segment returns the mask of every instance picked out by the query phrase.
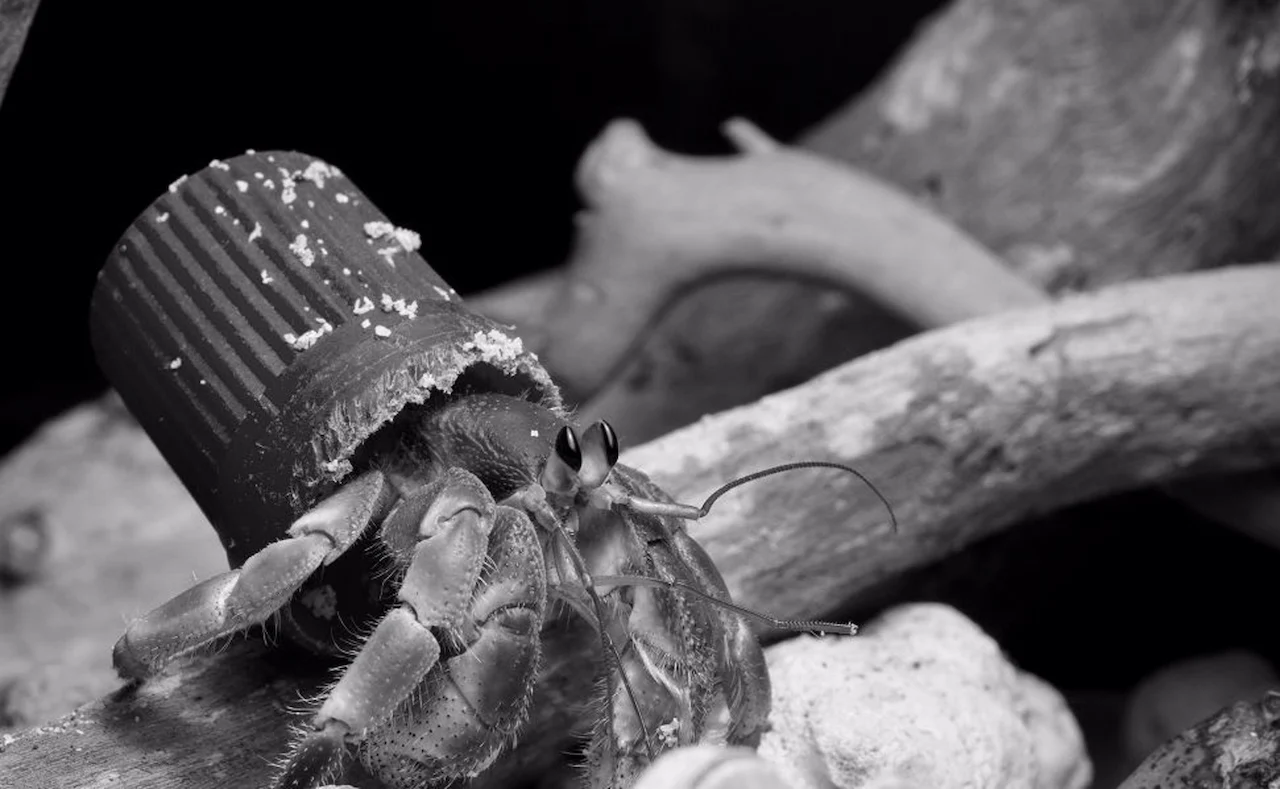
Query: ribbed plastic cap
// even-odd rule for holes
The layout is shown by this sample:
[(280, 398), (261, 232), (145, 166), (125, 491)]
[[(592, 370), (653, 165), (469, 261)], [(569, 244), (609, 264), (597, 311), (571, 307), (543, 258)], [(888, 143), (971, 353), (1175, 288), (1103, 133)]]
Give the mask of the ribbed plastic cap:
[(285, 528), (351, 471), (351, 456), (375, 432), (410, 404), (463, 388), (523, 395), (557, 409), (560, 395), (539, 363), (504, 326), (470, 312), (418, 253), (418, 236), (394, 225), (336, 168), (301, 153), (265, 152), (214, 162), (198, 173), (179, 179), (131, 224), (100, 273), (91, 308), (91, 336), (100, 367), (220, 533), (233, 567), (282, 533)]

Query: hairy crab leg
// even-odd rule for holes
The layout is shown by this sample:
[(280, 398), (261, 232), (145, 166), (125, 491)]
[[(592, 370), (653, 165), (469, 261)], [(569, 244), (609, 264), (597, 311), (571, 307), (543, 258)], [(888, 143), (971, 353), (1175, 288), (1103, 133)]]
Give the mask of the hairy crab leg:
[[(731, 723), (727, 735), (728, 744), (757, 746), (766, 728), (771, 704), (771, 685), (763, 651), (755, 635), (742, 617), (724, 609), (717, 609), (726, 632), (726, 648), (723, 653), (719, 672), (728, 708), (728, 719)], [(728, 600), (729, 592), (721, 574), (703, 548), (678, 526), (670, 533), (671, 551), (697, 579), (701, 588)]]
[[(391, 785), (418, 786), (422, 765), (438, 753), (453, 778), (483, 768), (523, 721), (538, 667), (538, 636), (546, 597), (540, 547), (527, 517), (508, 508), (496, 506), (482, 483), (467, 471), (449, 469), (439, 480), (408, 495), (385, 520), (382, 537), (394, 557), (407, 568), (398, 593), (400, 604), (382, 619), (318, 711), (276, 785), (282, 788), (311, 789), (338, 775), (349, 746), (362, 746), (366, 761), (378, 761), (377, 774)], [(396, 726), (392, 716), (407, 702), (415, 707), (411, 726)], [(440, 664), (442, 646), (435, 634), (445, 633), (445, 649), (468, 643), (470, 648)], [(444, 715), (440, 726), (423, 725), (420, 715)], [(412, 738), (435, 740), (429, 750)]]
[(479, 634), (465, 651), (436, 667), (411, 701), (405, 725), (390, 724), (373, 731), (360, 750), (366, 768), (394, 787), (417, 787), (435, 785), (473, 776), (487, 768), (513, 739), (527, 717), (540, 663), (540, 635), (546, 604), (546, 579), (539, 535), (524, 512), (499, 505), (485, 569), (469, 612)]
[[(652, 754), (675, 746), (724, 738), (727, 728), (723, 719), (726, 707), (720, 676), (723, 660), (720, 655), (728, 641), (722, 621), (704, 601), (660, 586), (621, 586), (604, 592), (630, 638), (623, 643), (620, 672), (634, 692), (634, 700), (608, 683), (600, 697), (600, 720), (586, 752), (592, 787), (629, 786), (652, 759)], [(663, 541), (651, 542), (664, 524), (649, 516), (628, 519), (631, 528), (620, 528), (610, 515), (600, 514), (582, 529), (582, 546), (594, 573), (633, 572), (667, 581), (697, 586), (702, 580), (675, 558)]]
[(297, 519), (288, 531), (288, 537), (266, 546), (238, 568), (209, 578), (132, 622), (113, 649), (113, 664), (122, 678), (137, 680), (152, 676), (177, 655), (229, 634), (264, 622), (284, 605), (316, 569), (335, 560), (355, 543), (370, 523), (389, 507), (396, 494), (381, 472), (374, 471), (356, 478)]

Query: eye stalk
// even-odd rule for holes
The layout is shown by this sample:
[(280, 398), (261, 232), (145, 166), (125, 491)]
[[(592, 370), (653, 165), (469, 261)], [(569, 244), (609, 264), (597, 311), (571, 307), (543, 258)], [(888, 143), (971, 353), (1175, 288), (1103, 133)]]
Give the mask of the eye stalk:
[(619, 456), (619, 442), (615, 431), (606, 421), (600, 420), (586, 430), (582, 443), (582, 463), (579, 472), (580, 483), (583, 489), (590, 490), (600, 487), (608, 477)]
[(565, 426), (558, 433), (553, 450), (548, 457), (540, 478), (540, 484), (548, 493), (563, 494), (572, 494), (577, 487), (579, 471), (583, 463), (583, 454), (577, 435), (571, 427)]

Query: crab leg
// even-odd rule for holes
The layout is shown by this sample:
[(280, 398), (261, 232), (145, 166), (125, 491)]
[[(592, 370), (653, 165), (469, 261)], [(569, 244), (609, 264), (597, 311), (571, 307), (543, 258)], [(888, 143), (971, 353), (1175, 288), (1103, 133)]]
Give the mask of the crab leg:
[[(726, 649), (718, 668), (727, 706), (727, 718), (731, 721), (726, 738), (727, 744), (757, 746), (766, 728), (771, 704), (771, 686), (764, 654), (757, 638), (743, 618), (730, 611), (717, 609), (726, 633)], [(683, 528), (676, 528), (668, 535), (672, 551), (698, 580), (701, 589), (720, 593), (726, 599), (730, 598), (727, 587), (720, 572), (700, 544), (691, 538)]]
[[(401, 605), (385, 615), (312, 720), (311, 729), (298, 744), (277, 786), (311, 789), (339, 774), (348, 746), (366, 745), (365, 760), (378, 762), (375, 772), (392, 785), (417, 785), (418, 775), (431, 769), (453, 778), (484, 768), (523, 721), (537, 670), (539, 633), (545, 598), (545, 582), (537, 536), (524, 514), (495, 504), (482, 483), (468, 472), (451, 468), (441, 479), (408, 496), (386, 519), (382, 535), (393, 555), (409, 564), (398, 593)], [(381, 726), (407, 701), (416, 707), (413, 727)], [(446, 649), (469, 643), (465, 652), (440, 664), (442, 647), (435, 633), (446, 633)], [(418, 538), (411, 548), (405, 543), (410, 536)]]
[(486, 568), (471, 604), (470, 617), (479, 634), (466, 650), (436, 667), (421, 685), (408, 713), (413, 725), (384, 727), (372, 732), (362, 747), (361, 757), (366, 767), (392, 786), (428, 786), (472, 776), (487, 768), (524, 723), (536, 681), (540, 657), (540, 634), (546, 602), (546, 580), (539, 536), (524, 512), (499, 505)]
[(263, 548), (237, 569), (208, 578), (131, 623), (113, 649), (113, 663), (121, 678), (141, 680), (158, 672), (171, 658), (215, 639), (263, 622), (282, 607), (316, 569), (335, 560), (356, 541), (368, 525), (390, 505), (396, 495), (381, 472), (369, 472), (350, 482), (295, 521), (287, 532), (289, 536)]

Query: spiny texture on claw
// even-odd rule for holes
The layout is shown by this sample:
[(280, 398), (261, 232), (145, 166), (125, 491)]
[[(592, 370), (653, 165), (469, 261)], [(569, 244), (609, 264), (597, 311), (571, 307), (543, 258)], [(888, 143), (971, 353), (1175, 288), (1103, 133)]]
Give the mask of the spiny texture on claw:
[[(713, 564), (675, 518), (614, 506), (614, 502), (670, 500), (642, 474), (617, 464), (617, 437), (606, 423), (596, 423), (581, 436), (553, 412), (513, 397), (478, 393), (418, 411), (407, 423), (393, 453), (382, 454), (239, 568), (206, 581), (135, 622), (116, 647), (117, 666), (128, 676), (149, 676), (176, 655), (280, 613), (302, 631), (296, 602), (324, 589), (333, 619), (366, 636), (346, 648), (355, 654), (299, 736), (276, 786), (313, 788), (339, 778), (351, 755), (391, 788), (408, 789), (457, 781), (484, 772), (517, 737), (528, 716), (542, 660), (542, 633), (550, 600), (563, 600), (555, 609), (584, 618), (599, 636), (598, 692), (582, 706), (594, 717), (586, 758), (589, 787), (628, 787), (656, 755), (675, 746), (702, 743), (757, 744), (769, 711), (769, 685), (761, 649), (740, 616), (705, 599), (728, 600), (725, 584)], [(626, 576), (655, 579), (655, 586), (619, 583)], [(595, 584), (594, 576), (614, 577), (612, 584)]]

